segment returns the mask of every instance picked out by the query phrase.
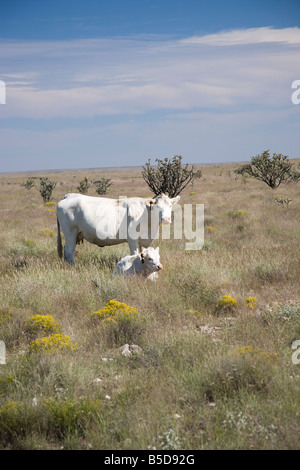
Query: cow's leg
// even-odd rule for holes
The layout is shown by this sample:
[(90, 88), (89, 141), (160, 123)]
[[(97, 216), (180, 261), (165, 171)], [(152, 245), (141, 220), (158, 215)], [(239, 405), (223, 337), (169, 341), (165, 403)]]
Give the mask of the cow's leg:
[(74, 228), (73, 231), (69, 231), (69, 232), (65, 238), (66, 240), (64, 248), (64, 260), (69, 263), (73, 265), (75, 265), (74, 255), (76, 246), (77, 234), (77, 232)]

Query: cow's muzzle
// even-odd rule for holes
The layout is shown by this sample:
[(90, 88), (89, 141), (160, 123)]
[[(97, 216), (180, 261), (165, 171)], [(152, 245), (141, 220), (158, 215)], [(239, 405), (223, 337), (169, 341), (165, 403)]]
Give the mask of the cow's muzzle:
[(162, 269), (163, 269), (163, 265), (162, 264), (158, 264), (160, 265), (157, 265), (157, 269), (158, 271)]

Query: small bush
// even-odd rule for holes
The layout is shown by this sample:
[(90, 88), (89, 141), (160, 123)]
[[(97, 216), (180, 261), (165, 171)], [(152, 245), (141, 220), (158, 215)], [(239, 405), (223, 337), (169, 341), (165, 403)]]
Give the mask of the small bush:
[(40, 180), (40, 184), (39, 191), (42, 197), (44, 202), (47, 203), (51, 201), (53, 191), (56, 186), (57, 182), (51, 181), (50, 181), (48, 177), (41, 177)]
[(247, 307), (250, 309), (255, 309), (255, 308), (257, 304), (257, 299), (254, 297), (250, 297), (252, 296), (245, 298), (245, 302)]
[(231, 352), (225, 357), (223, 357), (212, 366), (207, 374), (202, 379), (201, 388), (206, 398), (210, 401), (226, 398), (232, 398), (238, 395), (241, 390), (247, 390), (251, 393), (266, 393), (272, 389), (272, 382), (274, 374), (273, 367), (277, 367), (278, 361), (276, 354), (257, 350), (251, 347), (241, 347)]
[(243, 165), (244, 166), (234, 171), (238, 174), (243, 176), (247, 175), (264, 182), (273, 189), (277, 187), (282, 183), (295, 182), (300, 179), (300, 172), (293, 169), (293, 164), (289, 162), (289, 157), (281, 154), (275, 154), (271, 157), (268, 150), (259, 155), (251, 158), (251, 163)]
[(62, 334), (53, 334), (55, 335), (40, 338), (35, 340), (31, 342), (29, 347), (31, 351), (41, 351), (49, 354), (57, 352), (69, 350), (73, 350), (77, 349), (77, 345), (72, 343), (70, 337)]
[(218, 311), (222, 311), (226, 312), (230, 311), (234, 311), (237, 305), (237, 301), (235, 299), (228, 295), (224, 295), (223, 297), (218, 299), (216, 306), (216, 310)]
[(111, 184), (111, 179), (105, 178), (104, 177), (99, 180), (94, 182), (94, 183), (96, 186), (96, 191), (99, 195), (103, 195), (107, 193), (108, 190), (112, 183)]
[(100, 420), (102, 408), (102, 402), (98, 400), (81, 399), (73, 401), (61, 398), (52, 398), (45, 400), (44, 407), (46, 412), (49, 431), (57, 437), (60, 438), (65, 438), (71, 435), (77, 435), (84, 436), (89, 423), (96, 422)]
[(101, 320), (102, 325), (106, 334), (107, 341), (112, 345), (121, 345), (125, 343), (134, 343), (139, 341), (141, 335), (144, 331), (145, 327), (145, 320), (142, 318), (137, 309), (115, 300), (110, 300), (104, 308), (92, 314), (93, 318), (97, 318)]
[(142, 169), (142, 176), (145, 181), (154, 194), (156, 196), (157, 196), (163, 193), (172, 198), (180, 194), (189, 183), (193, 183), (195, 178), (199, 178), (203, 175), (200, 170), (195, 171), (193, 166), (189, 169), (187, 163), (184, 167), (182, 164), (182, 156), (175, 155), (171, 161), (167, 158), (163, 159), (155, 159), (158, 163), (157, 167), (151, 166), (150, 159)]
[(56, 333), (60, 331), (60, 327), (59, 323), (55, 320), (54, 319), (52, 315), (37, 315), (39, 314), (35, 315), (26, 320), (26, 330), (30, 333), (36, 334), (42, 331), (43, 333), (47, 332), (48, 333)]
[(79, 193), (83, 194), (87, 194), (90, 186), (89, 182), (87, 177), (84, 178), (84, 179), (79, 182), (79, 186), (77, 188), (79, 192)]
[(35, 186), (35, 184), (34, 177), (29, 177), (26, 182), (25, 182), (23, 186), (28, 190), (29, 190)]

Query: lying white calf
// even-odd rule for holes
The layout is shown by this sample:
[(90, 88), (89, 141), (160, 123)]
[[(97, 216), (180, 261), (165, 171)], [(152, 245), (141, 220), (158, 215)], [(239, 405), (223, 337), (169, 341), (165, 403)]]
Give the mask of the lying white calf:
[(144, 275), (148, 279), (154, 281), (158, 277), (158, 273), (163, 267), (160, 261), (159, 248), (158, 246), (155, 250), (153, 247), (143, 248), (142, 252), (127, 256), (123, 258), (119, 261), (114, 269), (113, 274), (133, 275), (136, 273)]

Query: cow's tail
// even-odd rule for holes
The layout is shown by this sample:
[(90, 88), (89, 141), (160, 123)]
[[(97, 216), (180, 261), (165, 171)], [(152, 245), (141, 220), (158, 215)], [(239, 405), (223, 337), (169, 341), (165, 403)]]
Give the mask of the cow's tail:
[(62, 258), (63, 251), (62, 248), (62, 243), (60, 227), (59, 221), (57, 216), (57, 251), (60, 258)]

